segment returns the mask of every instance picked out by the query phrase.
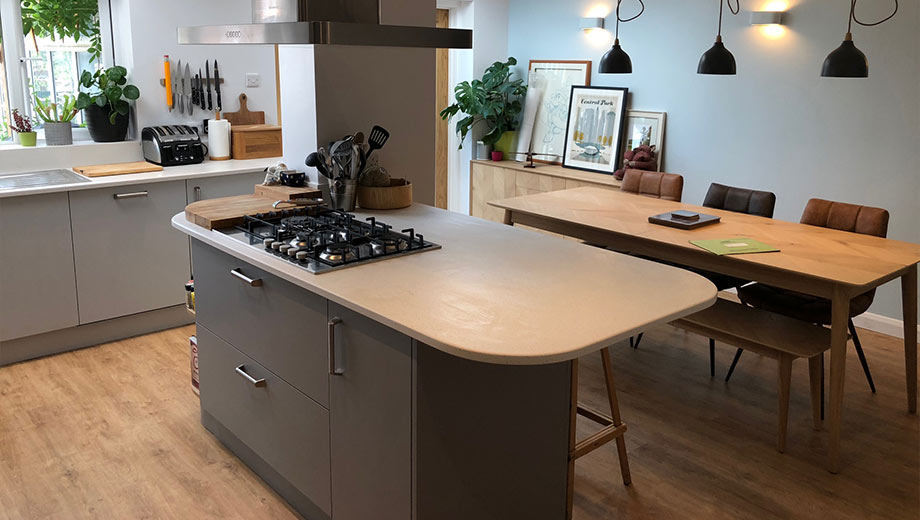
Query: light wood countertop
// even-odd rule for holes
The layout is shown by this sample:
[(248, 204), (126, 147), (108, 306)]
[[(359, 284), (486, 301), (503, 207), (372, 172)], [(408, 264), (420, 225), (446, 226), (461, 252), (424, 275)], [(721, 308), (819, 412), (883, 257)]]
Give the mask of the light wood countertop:
[(414, 227), (442, 249), (315, 275), (263, 251), (241, 243), (217, 231), (210, 231), (186, 221), (183, 212), (172, 219), (173, 226), (198, 240), (362, 314), (440, 350), (464, 358), (491, 363), (518, 365), (546, 364), (570, 360), (598, 350), (655, 325), (668, 322), (712, 305), (717, 291), (711, 282), (687, 271), (593, 247), (417, 204), (402, 210), (357, 213), (362, 217), (373, 215), (397, 229)]

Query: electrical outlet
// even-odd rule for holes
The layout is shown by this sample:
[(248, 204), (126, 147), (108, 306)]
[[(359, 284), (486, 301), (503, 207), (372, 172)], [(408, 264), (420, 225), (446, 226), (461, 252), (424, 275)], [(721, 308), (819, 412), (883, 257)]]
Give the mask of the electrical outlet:
[(256, 73), (246, 73), (246, 88), (255, 88), (260, 87), (261, 82), (261, 78), (260, 74)]

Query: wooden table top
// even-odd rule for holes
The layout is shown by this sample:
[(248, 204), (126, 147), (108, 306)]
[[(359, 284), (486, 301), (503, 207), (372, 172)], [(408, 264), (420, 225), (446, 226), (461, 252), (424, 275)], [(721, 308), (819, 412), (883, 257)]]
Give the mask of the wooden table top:
[[(495, 207), (623, 235), (636, 237), (694, 251), (703, 251), (689, 241), (741, 237), (758, 240), (781, 249), (778, 253), (745, 254), (725, 257), (726, 261), (755, 264), (759, 267), (794, 273), (850, 286), (873, 286), (912, 265), (920, 263), (920, 245), (888, 239), (726, 211), (644, 197), (633, 194), (590, 187), (585, 187), (489, 202)], [(721, 216), (721, 223), (692, 230), (684, 230), (648, 223), (649, 216), (682, 209)]]

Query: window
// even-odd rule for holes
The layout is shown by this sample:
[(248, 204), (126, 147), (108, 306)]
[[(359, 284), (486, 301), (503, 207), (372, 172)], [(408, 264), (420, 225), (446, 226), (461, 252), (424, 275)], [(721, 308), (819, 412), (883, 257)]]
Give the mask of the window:
[[(102, 32), (100, 28), (100, 1), (109, 4), (107, 0), (0, 0), (0, 99), (0, 141), (11, 139), (8, 127), (12, 110), (17, 108), (22, 113), (34, 116), (34, 98), (60, 103), (67, 97), (78, 94), (80, 74), (85, 70), (93, 70), (102, 67)], [(83, 126), (82, 114), (78, 114), (71, 124)], [(35, 120), (39, 132), (43, 122)]]

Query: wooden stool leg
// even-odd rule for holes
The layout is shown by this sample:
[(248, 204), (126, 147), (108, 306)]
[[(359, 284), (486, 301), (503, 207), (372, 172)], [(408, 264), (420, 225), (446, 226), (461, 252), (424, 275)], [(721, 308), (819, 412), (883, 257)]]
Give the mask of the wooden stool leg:
[(573, 513), (574, 490), (575, 476), (575, 462), (576, 458), (574, 455), (576, 444), (576, 427), (578, 403), (578, 360), (576, 359), (571, 361), (570, 414), (569, 441), (569, 456), (567, 473), (566, 508), (566, 520), (571, 520)]
[(779, 359), (778, 382), (778, 425), (777, 448), (780, 453), (785, 451), (788, 416), (790, 394), (791, 378), (791, 370), (793, 358), (786, 354), (782, 354)]
[(821, 407), (823, 398), (822, 388), (823, 384), (822, 374), (824, 370), (823, 361), (823, 354), (808, 359), (809, 367), (809, 378), (814, 430), (820, 430), (822, 421)]
[[(609, 403), (614, 426), (619, 426), (622, 424), (615, 387), (611, 360), (608, 348), (603, 348), (601, 352)], [(622, 478), (625, 485), (631, 484), (631, 478), (624, 436), (620, 435), (616, 437), (616, 441)]]

